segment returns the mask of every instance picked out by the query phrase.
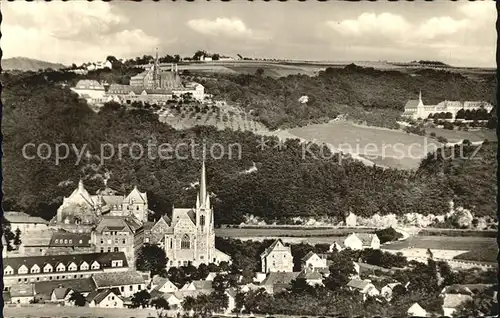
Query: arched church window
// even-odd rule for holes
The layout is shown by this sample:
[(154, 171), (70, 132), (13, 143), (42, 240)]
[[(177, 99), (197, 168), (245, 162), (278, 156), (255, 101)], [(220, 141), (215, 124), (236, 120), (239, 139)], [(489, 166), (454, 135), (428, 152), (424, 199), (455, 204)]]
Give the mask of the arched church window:
[(203, 214), (200, 218), (200, 225), (203, 226), (205, 225), (205, 217)]
[(185, 234), (182, 239), (181, 242), (181, 249), (190, 249), (190, 239), (188, 235), (186, 234)]

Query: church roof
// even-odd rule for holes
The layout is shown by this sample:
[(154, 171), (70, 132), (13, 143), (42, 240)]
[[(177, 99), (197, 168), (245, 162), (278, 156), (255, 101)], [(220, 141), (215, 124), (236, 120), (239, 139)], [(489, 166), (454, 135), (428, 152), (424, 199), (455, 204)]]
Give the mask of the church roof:
[(133, 233), (138, 229), (137, 225), (132, 218), (119, 216), (103, 216), (96, 228), (95, 231), (100, 234), (107, 230), (110, 231), (127, 231)]
[(196, 224), (196, 214), (194, 210), (189, 208), (174, 208), (172, 214), (172, 219), (171, 226), (175, 226), (180, 219), (183, 218), (188, 218), (194, 223), (192, 224)]
[(94, 273), (93, 278), (94, 282), (97, 288), (106, 287), (112, 287), (125, 285), (138, 284), (144, 284), (145, 282), (144, 278), (139, 272), (135, 271), (125, 271), (123, 272), (106, 272)]
[(124, 201), (128, 202), (132, 202), (133, 201), (136, 203), (146, 203), (148, 202), (147, 198), (147, 194), (145, 192), (143, 193), (138, 190), (137, 187), (134, 187), (134, 188), (125, 199)]
[(271, 286), (277, 284), (290, 284), (292, 280), (296, 279), (300, 272), (270, 272), (267, 276), (261, 283), (262, 286)]
[(405, 110), (407, 108), (417, 108), (419, 104), (419, 100), (408, 100), (405, 106)]

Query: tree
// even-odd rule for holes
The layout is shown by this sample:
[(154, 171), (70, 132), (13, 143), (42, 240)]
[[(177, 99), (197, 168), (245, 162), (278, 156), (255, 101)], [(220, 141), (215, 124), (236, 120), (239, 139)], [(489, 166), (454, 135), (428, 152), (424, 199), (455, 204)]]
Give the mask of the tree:
[(69, 301), (73, 302), (75, 306), (77, 306), (82, 307), (86, 305), (86, 299), (81, 293), (77, 291), (73, 291), (69, 299)]
[(229, 301), (228, 295), (223, 291), (215, 291), (210, 294), (210, 309), (214, 312), (222, 312), (228, 307)]
[(147, 245), (142, 246), (138, 254), (136, 262), (136, 266), (138, 270), (143, 271), (151, 271), (151, 276), (159, 274), (165, 273), (165, 269), (167, 265), (167, 260), (166, 255), (164, 250), (159, 247), (155, 245), (145, 244)]
[(162, 297), (158, 298), (156, 298), (151, 301), (151, 305), (155, 307), (157, 309), (162, 309), (169, 310), (170, 308), (170, 307), (166, 299)]
[(20, 248), (18, 247), (22, 244), (21, 237), (21, 232), (19, 228), (18, 227), (15, 231), (15, 236), (13, 240), (13, 244), (17, 247), (15, 248)]
[(237, 284), (236, 280), (233, 275), (225, 274), (217, 274), (212, 283), (213, 288), (217, 291), (218, 291), (222, 292), (231, 287), (235, 287)]
[(141, 290), (141, 291), (135, 293), (132, 298), (131, 300), (132, 304), (132, 308), (140, 308), (138, 307), (144, 308), (149, 304), (151, 297), (150, 293), (145, 290)]
[(245, 294), (241, 292), (238, 292), (235, 297), (235, 305), (234, 312), (239, 313), (240, 313), (244, 305), (245, 299)]
[(308, 284), (305, 278), (299, 278), (292, 280), (290, 290), (293, 293), (297, 294), (301, 294), (307, 292), (309, 292), (314, 289), (311, 285)]
[(259, 67), (256, 71), (256, 75), (259, 77), (261, 77), (264, 73), (264, 69), (260, 68)]
[(212, 56), (212, 60), (215, 61), (219, 60), (220, 59), (220, 55), (218, 54), (213, 54)]
[(345, 257), (345, 253), (342, 252), (338, 253), (333, 253), (329, 256), (332, 263), (329, 268), (330, 273), (328, 277), (324, 281), (324, 285), (328, 288), (332, 290), (336, 290), (341, 288), (347, 284), (350, 280), (351, 276), (356, 274), (353, 262), (350, 258)]

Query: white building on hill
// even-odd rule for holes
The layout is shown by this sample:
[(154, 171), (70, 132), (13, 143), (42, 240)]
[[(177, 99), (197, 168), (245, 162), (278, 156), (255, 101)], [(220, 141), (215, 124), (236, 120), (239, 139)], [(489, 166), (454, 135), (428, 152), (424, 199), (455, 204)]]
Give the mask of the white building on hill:
[(278, 239), (261, 254), (262, 272), (266, 273), (275, 272), (293, 272), (293, 258), (290, 246), (285, 246), (282, 241)]
[(463, 102), (459, 101), (443, 101), (435, 105), (424, 105), (421, 92), (420, 91), (418, 100), (410, 100), (406, 103), (404, 111), (402, 115), (403, 117), (410, 118), (415, 120), (420, 119), (427, 119), (431, 114), (442, 113), (452, 113), (452, 118), (450, 119), (455, 119), (457, 113), (461, 110), (475, 110), (483, 108), (489, 113), (493, 109), (492, 105), (486, 102), (482, 101), (467, 101)]

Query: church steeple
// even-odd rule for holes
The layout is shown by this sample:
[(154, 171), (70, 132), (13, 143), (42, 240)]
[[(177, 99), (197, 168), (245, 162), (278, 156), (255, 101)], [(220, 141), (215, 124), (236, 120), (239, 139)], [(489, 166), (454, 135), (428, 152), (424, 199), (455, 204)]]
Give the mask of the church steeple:
[(200, 202), (202, 207), (207, 208), (206, 205), (207, 196), (206, 189), (206, 180), (205, 161), (203, 157), (203, 159), (201, 173), (200, 185), (199, 200)]
[(421, 89), (419, 92), (419, 103), (422, 103), (423, 105), (422, 98)]
[(153, 78), (153, 82), (154, 88), (157, 88), (158, 86), (158, 48), (156, 48), (156, 56), (154, 62)]
[(83, 191), (85, 190), (84, 186), (83, 181), (84, 180), (80, 179), (78, 185), (78, 187), (79, 191)]

